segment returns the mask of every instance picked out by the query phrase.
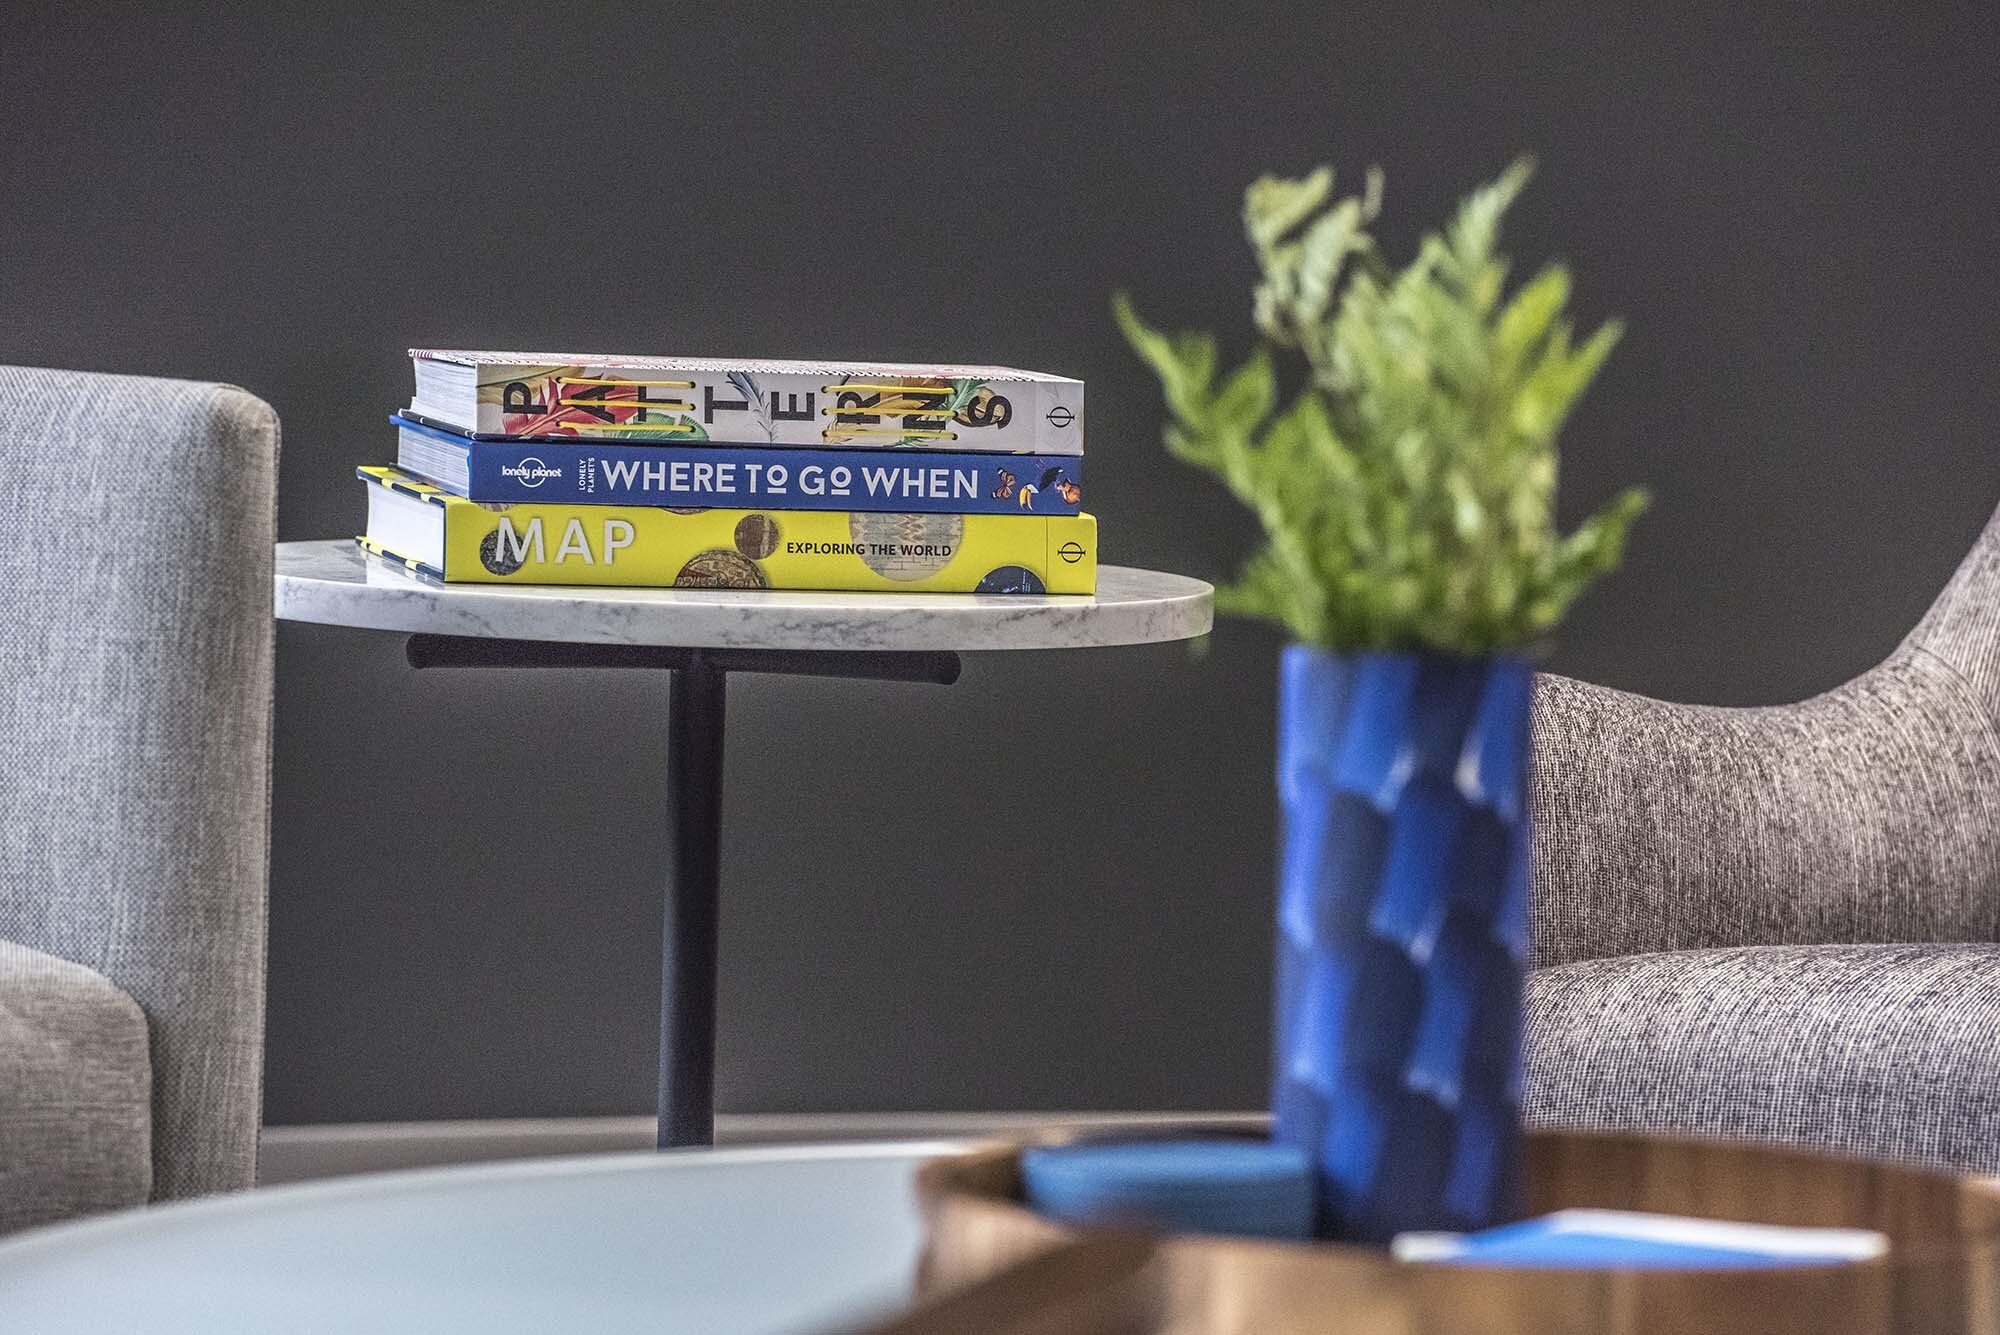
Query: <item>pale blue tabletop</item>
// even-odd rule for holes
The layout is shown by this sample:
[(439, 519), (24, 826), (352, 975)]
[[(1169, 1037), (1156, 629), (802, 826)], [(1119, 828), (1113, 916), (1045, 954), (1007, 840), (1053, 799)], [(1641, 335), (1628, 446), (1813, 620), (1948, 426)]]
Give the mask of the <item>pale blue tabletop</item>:
[(815, 1331), (895, 1307), (907, 1297), (922, 1233), (912, 1188), (916, 1165), (954, 1145), (908, 1143), (629, 1154), (518, 1162), (350, 1178), (134, 1211), (26, 1234), (0, 1244), (0, 1330), (52, 1335), (225, 1335), (332, 1331), (435, 1335), (588, 1332), (592, 1335)]

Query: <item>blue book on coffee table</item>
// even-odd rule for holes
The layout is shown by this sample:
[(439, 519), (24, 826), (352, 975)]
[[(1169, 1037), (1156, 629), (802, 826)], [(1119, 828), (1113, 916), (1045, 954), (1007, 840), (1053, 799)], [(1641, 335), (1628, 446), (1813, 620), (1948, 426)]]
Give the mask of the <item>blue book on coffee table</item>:
[(1392, 1242), (1392, 1252), (1399, 1260), (1528, 1268), (1729, 1269), (1848, 1264), (1884, 1255), (1888, 1242), (1882, 1234), (1865, 1230), (1771, 1226), (1622, 1211), (1568, 1210), (1471, 1234), (1403, 1233)]

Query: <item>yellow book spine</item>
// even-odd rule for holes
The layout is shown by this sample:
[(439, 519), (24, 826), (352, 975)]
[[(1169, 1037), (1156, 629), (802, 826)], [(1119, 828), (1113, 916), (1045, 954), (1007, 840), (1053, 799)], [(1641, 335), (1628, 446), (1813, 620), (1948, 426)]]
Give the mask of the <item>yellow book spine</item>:
[[(805, 590), (1089, 594), (1096, 590), (1096, 522), (1092, 516), (1029, 516), (716, 509), (688, 511), (633, 505), (518, 505), (490, 507), (455, 497), (440, 496), (445, 518), (445, 580), (455, 582)], [(376, 481), (435, 491), (391, 469)]]

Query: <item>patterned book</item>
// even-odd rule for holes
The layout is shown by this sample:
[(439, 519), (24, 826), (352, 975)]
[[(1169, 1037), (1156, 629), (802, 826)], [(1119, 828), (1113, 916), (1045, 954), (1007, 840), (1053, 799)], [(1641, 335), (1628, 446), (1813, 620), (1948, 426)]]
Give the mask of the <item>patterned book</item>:
[(394, 468), (364, 467), (356, 475), (368, 484), (368, 521), (360, 546), (420, 574), (448, 582), (1005, 594), (1090, 594), (1096, 586), (1095, 520), (1090, 516), (923, 514), (812, 510), (689, 509), (642, 505), (487, 505), (457, 497)]
[(477, 435), (528, 438), (577, 437), (606, 440), (707, 441), (744, 445), (937, 448), (959, 451), (1081, 455), (1083, 435), (1083, 384), (1074, 379), (998, 367), (710, 359), (412, 349), (416, 388), (409, 410), (423, 419)]
[(1039, 456), (978, 453), (637, 444), (624, 442), (488, 440), (426, 426), (399, 414), (391, 417), (399, 431), (398, 466), (455, 495), (483, 503), (648, 504), (668, 506), (855, 510), (909, 513), (1077, 514), (1081, 507), (1082, 456)]

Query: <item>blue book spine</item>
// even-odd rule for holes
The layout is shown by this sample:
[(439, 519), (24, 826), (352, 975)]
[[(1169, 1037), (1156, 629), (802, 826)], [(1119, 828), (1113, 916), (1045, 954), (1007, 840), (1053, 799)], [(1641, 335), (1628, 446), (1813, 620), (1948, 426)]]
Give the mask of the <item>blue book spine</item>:
[(454, 493), (480, 503), (645, 504), (667, 507), (867, 511), (911, 513), (1074, 515), (1082, 512), (1082, 459), (1078, 456), (1039, 456), (965, 452), (819, 449), (483, 440), (440, 430), (395, 417), (403, 439), (398, 464)]

